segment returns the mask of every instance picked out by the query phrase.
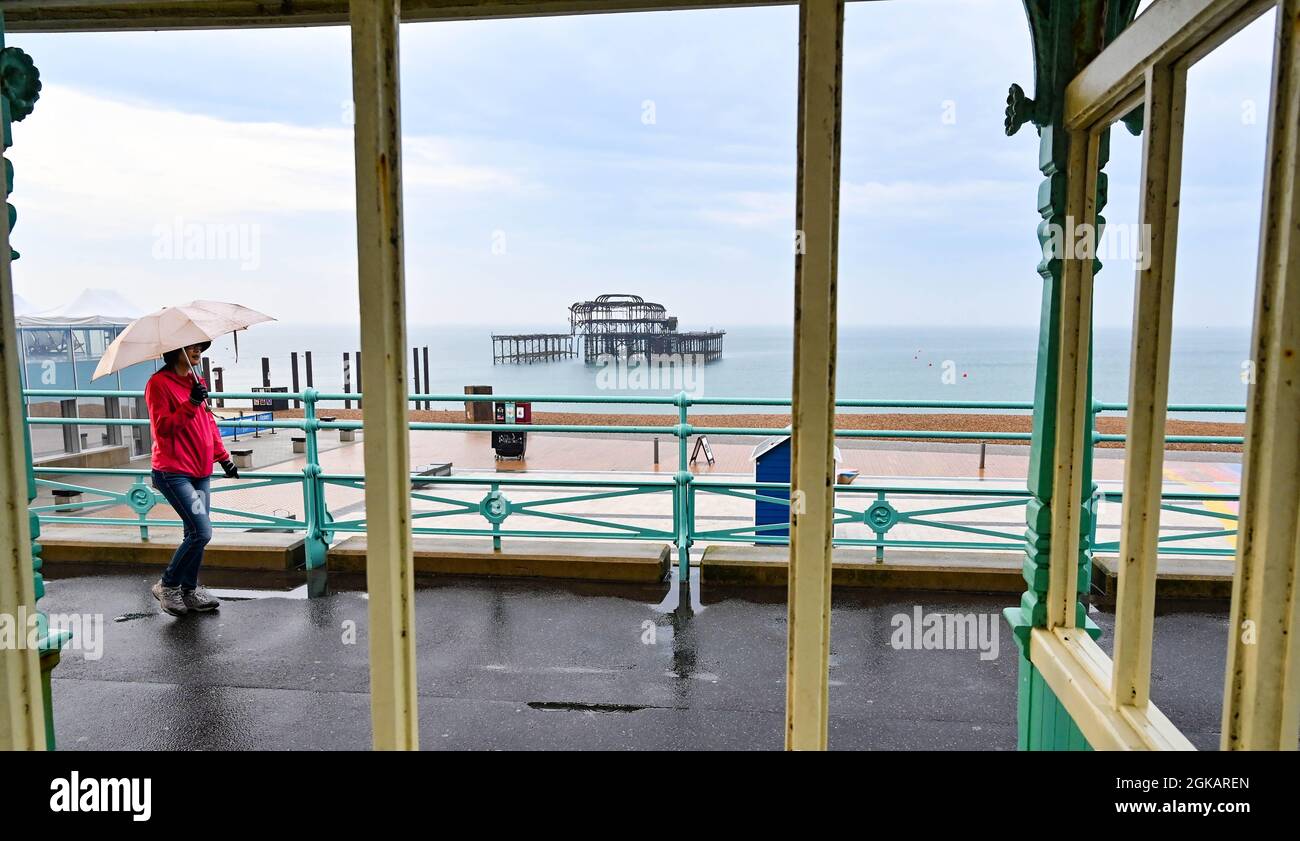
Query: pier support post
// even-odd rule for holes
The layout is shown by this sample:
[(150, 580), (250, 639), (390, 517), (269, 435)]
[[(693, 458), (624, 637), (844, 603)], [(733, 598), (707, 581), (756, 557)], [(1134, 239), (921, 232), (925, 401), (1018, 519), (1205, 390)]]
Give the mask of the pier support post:
[[(412, 392), (416, 394), (420, 394), (420, 371), (419, 348), (411, 348), (412, 358)], [(421, 401), (416, 400), (412, 405), (412, 408), (421, 409)]]
[[(349, 354), (345, 352), (342, 359), (342, 381), (343, 391), (346, 395), (351, 392), (351, 367), (349, 358)], [(344, 409), (351, 409), (351, 400), (344, 400)]]
[[(424, 392), (426, 395), (430, 393), (429, 354), (429, 348), (427, 345), (423, 347), (423, 378)], [(427, 411), (432, 408), (432, 403), (429, 401), (425, 401), (423, 407)]]
[(844, 0), (803, 0), (800, 5), (798, 142), (795, 260), (795, 303), (792, 420), (791, 512), (788, 599), (788, 650), (785, 748), (789, 749), (826, 749), (828, 726), (828, 687), (834, 487), (834, 414), (837, 296), (837, 255)]
[(365, 506), (368, 530), (367, 576), (373, 744), (376, 749), (418, 749), (412, 535), (410, 516), (410, 472), (406, 358), (399, 69), (400, 0), (350, 0), (353, 82), (356, 202), (360, 313), (364, 362), (358, 358), (358, 391), (364, 372), (368, 390), (363, 406), (366, 481)]

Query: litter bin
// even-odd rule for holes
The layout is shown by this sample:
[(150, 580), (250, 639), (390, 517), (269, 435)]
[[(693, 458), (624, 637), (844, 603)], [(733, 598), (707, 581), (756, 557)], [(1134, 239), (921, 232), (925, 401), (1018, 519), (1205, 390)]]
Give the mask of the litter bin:
[[(289, 407), (289, 401), (287, 398), (281, 399), (277, 399), (266, 397), (261, 398), (254, 398), (252, 401), (252, 408), (257, 409), (276, 411), (286, 411)], [(288, 387), (254, 387), (249, 390), (256, 393), (288, 393)]]
[[(492, 431), (492, 445), (496, 459), (524, 459), (526, 450), (527, 440), (527, 431), (522, 429), (518, 431)], [(502, 401), (494, 403), (494, 423), (499, 424), (517, 424), (522, 426), (531, 424), (531, 403), (523, 402)]]

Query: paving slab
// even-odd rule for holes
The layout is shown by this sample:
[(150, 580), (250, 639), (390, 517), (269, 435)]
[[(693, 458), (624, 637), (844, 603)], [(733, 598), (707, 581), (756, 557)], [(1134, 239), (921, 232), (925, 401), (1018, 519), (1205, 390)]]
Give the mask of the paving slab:
[[(559, 578), (636, 582), (658, 582), (666, 578), (671, 561), (671, 546), (663, 543), (636, 541), (597, 541), (502, 539), (500, 549), (495, 549), (490, 538), (464, 539), (437, 537), (416, 537), (413, 541), (414, 565), (417, 573)], [(327, 565), (333, 570), (344, 572), (364, 572), (367, 552), (366, 535), (355, 535), (330, 548)]]
[[(142, 539), (138, 528), (90, 525), (86, 526), (66, 526), (46, 525), (38, 538), (42, 551), (42, 560), (47, 564), (126, 564), (166, 567), (183, 538), (181, 529), (151, 527), (148, 540)], [(304, 564), (304, 538), (299, 534), (238, 531), (218, 528), (204, 551), (203, 567), (209, 568), (263, 570), (292, 570)]]
[[(1158, 598), (1191, 599), (1231, 599), (1236, 562), (1234, 557), (1160, 557), (1157, 562), (1156, 594)], [(1092, 587), (1100, 603), (1113, 604), (1118, 592), (1118, 577), (1121, 564), (1119, 557), (1108, 555), (1095, 555), (1093, 559)]]
[[(873, 549), (834, 548), (832, 555), (832, 581), (834, 586), (957, 591), (1018, 593), (1025, 591), (1025, 582), (1022, 576), (1023, 552), (938, 552), (889, 549), (883, 561), (877, 562)], [(760, 546), (731, 544), (706, 546), (701, 559), (702, 578), (707, 585), (741, 585), (783, 587), (788, 583), (788, 546)]]

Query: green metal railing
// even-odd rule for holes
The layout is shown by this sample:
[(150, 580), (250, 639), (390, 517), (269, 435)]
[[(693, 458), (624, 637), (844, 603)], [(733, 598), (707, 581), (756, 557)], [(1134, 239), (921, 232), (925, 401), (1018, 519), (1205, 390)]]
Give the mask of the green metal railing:
[[(488, 476), (412, 476), (412, 531), (417, 534), (490, 538), (498, 549), (503, 537), (669, 541), (676, 549), (679, 575), (684, 581), (689, 571), (689, 550), (698, 542), (786, 543), (785, 523), (706, 529), (696, 503), (704, 496), (788, 505), (789, 483), (737, 481), (721, 477), (699, 478), (688, 469), (688, 446), (692, 435), (764, 437), (789, 433), (790, 429), (691, 425), (691, 407), (790, 407), (788, 398), (693, 398), (684, 393), (673, 396), (408, 394), (411, 403), (513, 402), (672, 406), (677, 422), (665, 425), (607, 425), (410, 422), (411, 431), (519, 431), (547, 433), (673, 435), (677, 444), (677, 470), (670, 475), (632, 478), (556, 478)], [(968, 520), (978, 512), (1022, 509), (1032, 495), (1026, 490), (976, 486), (856, 484), (837, 486), (834, 524), (861, 532), (835, 537), (836, 545), (872, 547), (881, 562), (888, 548), (929, 548), (939, 550), (1016, 550), (1024, 547), (1024, 530)], [(365, 516), (347, 516), (346, 506), (332, 512), (326, 501), (326, 488), (365, 489), (363, 474), (325, 473), (320, 464), (320, 433), (324, 430), (361, 430), (361, 421), (320, 419), (319, 403), (361, 399), (362, 395), (307, 391), (275, 394), (275, 399), (302, 401), (304, 417), (279, 420), (217, 419), (219, 427), (296, 430), (305, 434), (305, 459), (300, 471), (257, 470), (214, 484), (213, 494), (281, 485), (299, 485), (303, 503), (303, 519), (213, 505), (213, 528), (279, 530), (304, 533), (308, 568), (321, 567), (336, 535), (366, 531)], [(77, 492), (92, 498), (72, 510), (63, 502), (32, 507), (41, 523), (136, 526), (145, 540), (151, 527), (180, 527), (180, 521), (152, 519), (149, 513), (163, 499), (147, 482), (149, 469), (36, 467), (37, 484), (42, 488)], [(1161, 550), (1180, 554), (1229, 555), (1232, 548), (1186, 546), (1199, 540), (1234, 536), (1236, 515), (1191, 506), (1237, 502), (1238, 494), (1222, 493), (1166, 493), (1164, 510), (1216, 520), (1216, 528), (1185, 531), (1160, 537)], [(589, 516), (562, 510), (572, 504), (634, 498), (662, 499), (671, 512), (671, 527), (658, 529), (627, 520), (636, 518)], [(836, 438), (938, 441), (1028, 441), (1030, 433), (932, 430), (837, 430)], [(838, 409), (899, 409), (1022, 412), (1034, 409), (1029, 402), (840, 400)], [(147, 426), (148, 419), (29, 417), (31, 425)], [(1097, 508), (1123, 498), (1120, 492), (1094, 488), (1090, 498), (1090, 545), (1097, 551), (1116, 551), (1117, 544), (1096, 541)], [(25, 390), (28, 399), (72, 397), (137, 398), (140, 391)], [(1124, 405), (1097, 403), (1092, 408), (1092, 443), (1124, 440), (1124, 436), (1095, 432), (1098, 413), (1124, 410)], [(1170, 443), (1241, 444), (1239, 437), (1179, 435), (1166, 438)], [(1170, 405), (1169, 412), (1245, 413), (1241, 406)], [(115, 491), (83, 483), (90, 477), (130, 477), (130, 486)], [(266, 399), (263, 393), (227, 392), (210, 396), (227, 400)], [(481, 527), (447, 526), (446, 518), (468, 516), (481, 519)], [(915, 535), (905, 539), (890, 536), (898, 526), (908, 526)], [(461, 498), (455, 492), (480, 488), (482, 497)], [(96, 515), (122, 506), (129, 510), (116, 516)]]

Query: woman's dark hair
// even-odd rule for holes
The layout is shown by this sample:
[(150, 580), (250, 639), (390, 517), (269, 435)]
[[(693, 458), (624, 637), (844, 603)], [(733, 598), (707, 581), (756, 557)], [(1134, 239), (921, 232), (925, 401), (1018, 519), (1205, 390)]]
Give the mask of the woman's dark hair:
[[(165, 365), (168, 367), (174, 366), (184, 350), (184, 348), (178, 348), (165, 352), (162, 356)], [(202, 350), (207, 350), (212, 343), (208, 341), (198, 343)]]

